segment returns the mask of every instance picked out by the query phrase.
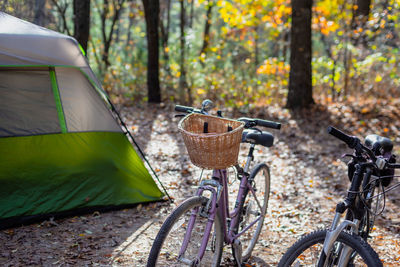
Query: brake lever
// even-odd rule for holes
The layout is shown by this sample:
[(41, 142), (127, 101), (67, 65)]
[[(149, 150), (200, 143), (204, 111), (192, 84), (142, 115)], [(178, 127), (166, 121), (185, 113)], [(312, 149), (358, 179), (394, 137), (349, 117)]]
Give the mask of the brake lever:
[(356, 156), (352, 154), (343, 154), (341, 157), (342, 159), (346, 157), (351, 157), (352, 159), (356, 159)]
[(245, 128), (249, 130), (254, 130), (260, 133), (262, 133), (262, 130), (258, 129), (260, 128), (254, 127), (247, 127), (249, 128)]
[(177, 114), (173, 116), (176, 118), (179, 117), (184, 117), (187, 115), (183, 114)]

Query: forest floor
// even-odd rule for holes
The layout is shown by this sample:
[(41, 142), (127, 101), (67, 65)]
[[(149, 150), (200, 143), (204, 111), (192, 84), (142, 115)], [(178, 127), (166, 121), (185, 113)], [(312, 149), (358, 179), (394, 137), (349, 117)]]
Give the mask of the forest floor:
[[(269, 163), (271, 170), (271, 190), (269, 206), (264, 227), (249, 266), (276, 266), (281, 256), (290, 245), (302, 235), (318, 228), (326, 228), (332, 220), (336, 203), (345, 195), (349, 183), (346, 174), (346, 164), (340, 160), (341, 155), (351, 151), (342, 143), (326, 133), (327, 126), (334, 125), (348, 133), (363, 137), (367, 134), (376, 133), (391, 137), (395, 144), (395, 153), (400, 154), (400, 103), (348, 101), (348, 103), (317, 105), (312, 109), (292, 113), (287, 110), (274, 106), (254, 109), (250, 114), (235, 114), (234, 117), (245, 116), (263, 118), (282, 122), (282, 131), (271, 130), (275, 137), (274, 147), (268, 149), (259, 147), (256, 151), (256, 161)], [(153, 240), (166, 216), (186, 197), (192, 195), (195, 190), (199, 175), (199, 169), (191, 164), (177, 128), (178, 119), (174, 118), (174, 113), (171, 106), (141, 105), (122, 109), (122, 114), (131, 130), (170, 194), (176, 200), (173, 204), (162, 202), (138, 205), (132, 208), (108, 212), (95, 212), (87, 215), (47, 221), (0, 231), (0, 266), (144, 266)], [(385, 266), (400, 266), (400, 187), (387, 193), (386, 209), (377, 219), (370, 243), (380, 256)], [(224, 249), (224, 261), (229, 263), (230, 249)], [(243, 159), (247, 151), (243, 147), (239, 157)], [(396, 177), (392, 185), (400, 181)]]

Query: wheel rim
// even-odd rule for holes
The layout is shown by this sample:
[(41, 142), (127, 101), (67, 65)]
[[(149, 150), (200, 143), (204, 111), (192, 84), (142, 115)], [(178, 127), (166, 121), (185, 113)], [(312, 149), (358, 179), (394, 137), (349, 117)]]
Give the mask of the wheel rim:
[[(193, 210), (197, 208), (201, 208), (201, 203), (196, 203), (185, 210), (181, 216), (175, 221), (161, 247), (156, 266), (187, 266), (182, 260), (178, 258), (179, 254), (186, 231), (189, 219)], [(220, 229), (220, 219), (216, 216), (215, 221), (210, 236), (205, 253), (199, 266), (218, 266), (219, 258), (216, 252), (220, 245), (222, 246), (222, 240), (220, 230), (216, 233), (214, 229)], [(199, 247), (200, 248), (204, 230), (208, 219), (202, 216), (197, 215), (194, 227), (186, 250), (183, 256), (184, 260), (193, 261), (197, 259)]]
[(254, 177), (253, 186), (256, 190), (255, 192), (257, 199), (255, 198), (253, 193), (249, 191), (246, 197), (244, 205), (244, 210), (243, 219), (239, 227), (239, 232), (247, 227), (255, 220), (260, 217), (259, 221), (249, 228), (240, 238), (242, 246), (243, 252), (243, 259), (245, 260), (249, 258), (254, 247), (258, 239), (259, 234), (262, 228), (264, 219), (268, 204), (269, 192), (269, 173), (267, 168), (263, 167)]
[[(291, 266), (317, 266), (318, 260), (321, 254), (323, 247), (323, 242), (312, 245), (305, 250), (296, 258)], [(327, 263), (326, 266), (338, 266), (340, 251), (344, 250), (343, 249), (343, 244), (339, 242), (335, 242), (335, 243), (331, 252), (327, 259)], [(350, 261), (347, 266), (353, 266), (357, 267), (368, 266), (359, 255), (353, 252), (351, 254)]]

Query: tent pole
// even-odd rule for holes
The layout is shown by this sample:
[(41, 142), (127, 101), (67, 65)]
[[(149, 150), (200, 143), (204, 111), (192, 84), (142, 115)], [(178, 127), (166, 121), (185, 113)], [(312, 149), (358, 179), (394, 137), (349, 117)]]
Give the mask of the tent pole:
[(115, 107), (109, 99), (108, 98), (108, 102), (113, 110), (117, 116), (121, 124), (124, 128), (126, 132), (130, 137), (140, 153), (144, 160), (147, 164), (154, 175), (161, 186), (163, 190), (167, 196), (170, 202), (174, 202), (173, 200), (168, 193), (166, 189), (160, 180), (158, 176), (152, 167), (147, 159), (147, 158), (142, 150), (137, 143), (128, 129), (125, 123), (122, 119), (119, 113), (116, 109)]

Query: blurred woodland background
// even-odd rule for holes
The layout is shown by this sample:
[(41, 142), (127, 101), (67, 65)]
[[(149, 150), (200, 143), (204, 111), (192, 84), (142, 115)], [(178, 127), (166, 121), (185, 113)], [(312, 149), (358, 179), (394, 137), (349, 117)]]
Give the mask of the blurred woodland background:
[[(346, 165), (338, 160), (345, 148), (344, 144), (326, 133), (326, 126), (331, 125), (360, 138), (370, 133), (389, 137), (394, 143), (394, 153), (400, 155), (400, 0), (149, 0), (0, 0), (0, 10), (25, 20), (75, 37), (81, 45), (91, 66), (142, 147), (173, 197), (179, 198), (191, 194), (195, 184), (188, 178), (197, 176), (196, 170), (190, 166), (189, 159), (181, 156), (184, 150), (171, 109), (172, 103), (198, 106), (201, 101), (208, 98), (227, 109), (232, 115), (255, 117), (282, 122), (282, 130), (275, 135), (277, 145), (267, 150), (257, 150), (262, 160), (271, 165), (273, 179), (267, 230), (262, 232), (256, 256), (276, 267), (285, 247), (306, 232), (329, 223), (335, 202), (347, 191)], [(170, 204), (155, 203), (146, 206), (141, 204), (133, 209), (50, 221), (0, 232), (0, 263), (12, 266), (69, 264), (75, 266), (93, 265), (138, 266), (145, 264), (155, 234), (172, 208)], [(371, 243), (386, 266), (400, 266), (400, 225), (399, 216), (400, 190), (394, 190), (389, 193), (385, 211), (378, 219)], [(146, 102), (167, 104), (147, 106)]]
[(278, 103), (289, 108), (306, 107), (315, 102), (324, 105), (331, 103), (347, 101), (396, 101), (400, 95), (400, 52), (400, 0), (246, 0), (31, 0), (3, 0), (0, 4), (1, 11), (40, 25), (75, 37), (85, 51), (90, 64), (115, 102), (127, 105), (140, 101), (159, 102), (170, 101), (189, 104), (208, 98), (226, 106), (245, 110), (254, 107)]

